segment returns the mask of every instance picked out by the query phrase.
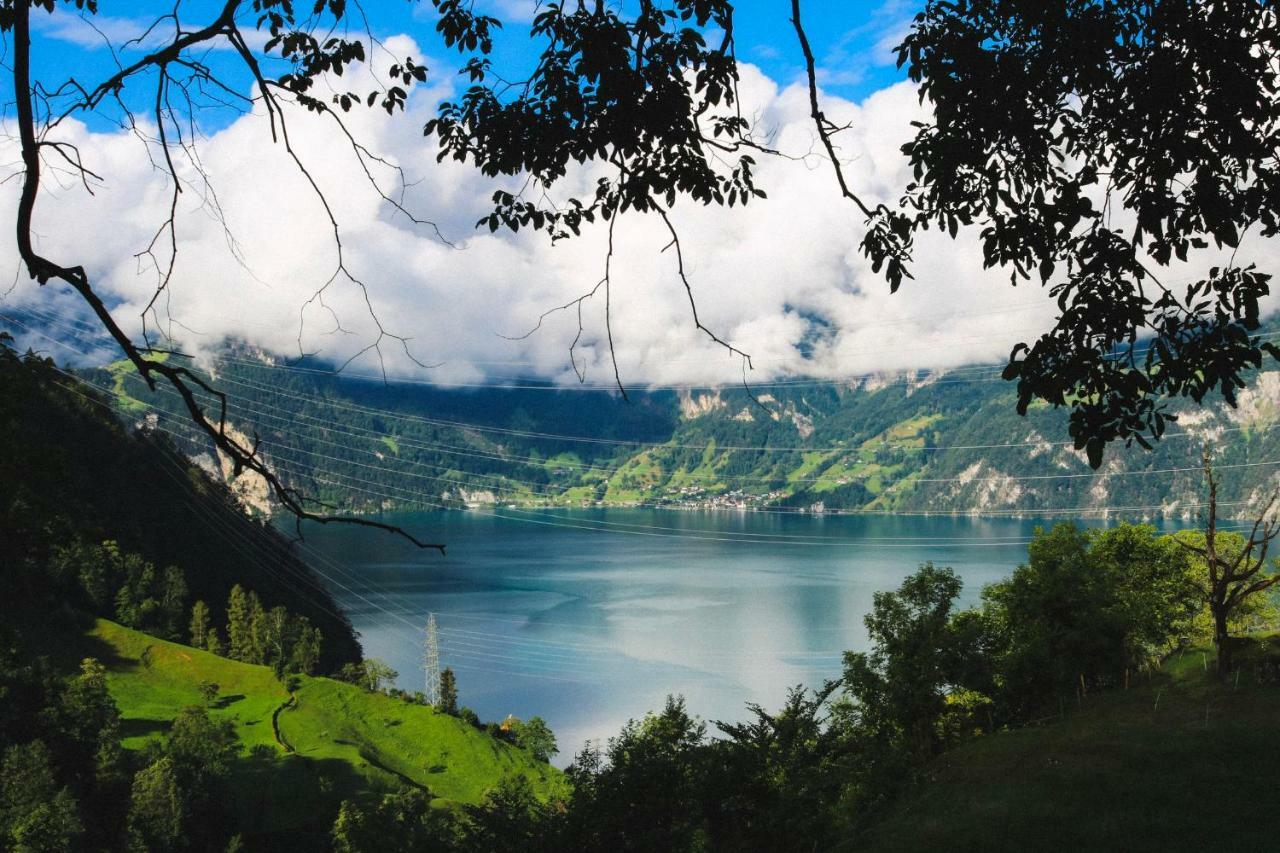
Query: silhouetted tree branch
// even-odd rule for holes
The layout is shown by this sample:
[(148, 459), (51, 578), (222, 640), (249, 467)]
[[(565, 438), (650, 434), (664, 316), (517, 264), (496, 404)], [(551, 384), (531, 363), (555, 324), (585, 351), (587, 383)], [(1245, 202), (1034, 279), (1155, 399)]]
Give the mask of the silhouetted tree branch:
[[(289, 144), (285, 119), (272, 84), (265, 80), (237, 28), (235, 16), (241, 2), (230, 0), (212, 23), (195, 31), (183, 32), (174, 16), (175, 35), (168, 44), (116, 72), (90, 91), (72, 82), (66, 90), (81, 93), (66, 110), (38, 130), (35, 109), (39, 90), (31, 81), (30, 3), (20, 0), (5, 5), (0, 16), (0, 29), (13, 33), (12, 73), (23, 175), (16, 221), (18, 253), (30, 276), (42, 286), (55, 280), (67, 283), (79, 294), (149, 387), (155, 389), (158, 378), (168, 382), (179, 394), (190, 417), (232, 465), (234, 477), (249, 469), (263, 478), (280, 504), (300, 520), (350, 524), (394, 532), (419, 547), (445, 550), (443, 545), (425, 542), (397, 526), (367, 519), (331, 515), (309, 511), (306, 498), (283, 482), (260, 455), (257, 439), (249, 446), (228, 432), (226, 396), (187, 368), (152, 357), (150, 341), (140, 348), (123, 330), (94, 287), (84, 266), (59, 264), (36, 250), (32, 241), (33, 219), (43, 171), (41, 151), (51, 148), (80, 173), (82, 180), (98, 176), (86, 168), (76, 150), (44, 137), (72, 114), (95, 109), (108, 95), (116, 98), (132, 77), (152, 68), (158, 71), (153, 107), (164, 167), (172, 184), (167, 216), (144, 253), (152, 256), (160, 235), (168, 235), (168, 258), (153, 296), (143, 312), (145, 318), (170, 283), (178, 251), (174, 220), (183, 182), (173, 158), (173, 145), (186, 146), (182, 139), (170, 140), (168, 133), (177, 113), (169, 101), (172, 63), (196, 69), (201, 79), (208, 79), (207, 70), (182, 60), (183, 51), (219, 38), (227, 38), (254, 71), (274, 134), (278, 132), (297, 167), (307, 178), (328, 213), (339, 253), (337, 276), (343, 273), (366, 293), (366, 303), (378, 326), (379, 338), (370, 346), (377, 347), (385, 336), (394, 337), (407, 347), (407, 339), (389, 334), (377, 320), (363, 283), (347, 271), (342, 255), (341, 234), (323, 193)], [(330, 55), (309, 55), (301, 60), (313, 74), (352, 62), (362, 54), (349, 42), (329, 43)], [(196, 388), (219, 400), (217, 416), (210, 416), (195, 395)], [(273, 38), (281, 38), (292, 18), (278, 13), (271, 23)], [(305, 76), (294, 80), (293, 90), (302, 98), (309, 83)], [(130, 110), (120, 102), (134, 127)]]

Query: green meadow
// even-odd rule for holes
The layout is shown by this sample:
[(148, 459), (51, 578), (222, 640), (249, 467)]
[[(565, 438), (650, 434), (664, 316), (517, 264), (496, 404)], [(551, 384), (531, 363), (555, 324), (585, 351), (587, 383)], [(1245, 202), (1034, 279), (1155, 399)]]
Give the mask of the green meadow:
[[(291, 694), (268, 667), (245, 664), (137, 632), (106, 620), (99, 620), (66, 651), (98, 658), (107, 666), (109, 689), (121, 712), (124, 747), (138, 751), (163, 738), (172, 719), (187, 705), (205, 705), (213, 717), (233, 722), (243, 754), (235, 772), (236, 807), (247, 828), (264, 834), (309, 825), (318, 813), (329, 815), (342, 799), (368, 799), (406, 785), (429, 790), (439, 808), (481, 803), (486, 792), (507, 776), (525, 776), (547, 800), (558, 795), (565, 786), (560, 772), (459, 719), (407, 701), (328, 678), (296, 676)], [(218, 685), (217, 697), (207, 704), (200, 691), (203, 681)]]

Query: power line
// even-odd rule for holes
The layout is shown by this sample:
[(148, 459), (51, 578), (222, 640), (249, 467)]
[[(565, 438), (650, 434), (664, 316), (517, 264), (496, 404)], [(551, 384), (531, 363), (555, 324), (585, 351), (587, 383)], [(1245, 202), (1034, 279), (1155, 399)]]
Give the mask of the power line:
[[(340, 476), (360, 484), (391, 488), (401, 494), (395, 495), (375, 491), (315, 476), (314, 472), (301, 471), (295, 468), (279, 466), (293, 476), (339, 486), (353, 492), (371, 494), (375, 496), (399, 500), (408, 500), (418, 504), (440, 509), (451, 508), (432, 497), (425, 497), (423, 493), (362, 479), (349, 474), (341, 475), (335, 472), (329, 472), (334, 476)], [(1084, 507), (1053, 509), (1030, 509), (1026, 508), (976, 512), (971, 511), (960, 514), (1000, 515), (999, 516), (1032, 514), (1037, 515), (1109, 513), (1113, 511), (1158, 510), (1168, 509), (1166, 504), (1140, 507)], [(580, 529), (595, 529), (600, 525), (610, 526), (615, 525), (648, 529), (662, 529), (652, 525), (632, 525), (604, 520), (584, 519), (581, 524), (559, 524), (554, 526), (576, 527)], [(861, 514), (900, 515), (913, 514), (910, 510), (844, 510), (838, 514)], [(787, 534), (752, 534), (770, 538), (776, 541), (791, 541)], [(311, 451), (311, 455), (351, 464), (359, 465), (362, 463), (355, 463)], [(406, 474), (411, 472), (401, 472), (377, 466), (361, 466), (371, 468), (386, 473)], [(1242, 463), (1240, 467), (1275, 464), (1280, 464), (1273, 461), (1254, 463)], [(914, 514), (934, 515), (938, 512), (916, 511)], [(108, 393), (115, 393), (110, 390), (95, 385), (98, 389)], [(517, 512), (529, 513), (534, 511), (510, 508)], [(519, 518), (530, 523), (549, 523)], [(1187, 509), (1203, 504), (1186, 504)], [(178, 437), (188, 438), (180, 433), (171, 433)], [(688, 536), (684, 538), (708, 538), (699, 536)], [(1133, 472), (1141, 474), (1162, 472)], [(162, 431), (173, 432), (162, 427), (159, 427)], [(665, 528), (671, 530), (676, 528)]]
[[(312, 451), (289, 448), (284, 448), (286, 452), (298, 452), (325, 459), (372, 469), (380, 472), (397, 474), (437, 480), (444, 479), (449, 482), (456, 482), (447, 478), (429, 477), (411, 472), (404, 472), (382, 466), (372, 466)], [(1142, 475), (1149, 474), (1191, 471), (1191, 467), (1177, 469), (1158, 469), (1154, 471), (1122, 472), (1116, 473)], [(1022, 478), (1001, 476), (993, 478), (970, 478), (970, 482), (986, 479), (1001, 481), (1008, 479), (1040, 479), (1042, 475), (1033, 475)], [(424, 501), (419, 493), (414, 493), (418, 502), (439, 508), (447, 508), (436, 500)], [(1250, 467), (1277, 463), (1269, 461), (1253, 463), (1242, 463), (1238, 466), (1227, 466), (1230, 467)], [(87, 383), (106, 393), (117, 393), (112, 389), (108, 389), (91, 383)], [(1050, 475), (1046, 478), (1066, 477), (1071, 475)], [(937, 478), (945, 482), (963, 479), (963, 478), (944, 479)], [(616, 522), (601, 521), (595, 523), (610, 525)], [(408, 460), (404, 460), (409, 464), (421, 464)], [(1022, 510), (1022, 512), (1038, 512), (1035, 510)], [(525, 482), (511, 479), (511, 482), (519, 483)], [(529, 486), (535, 486), (539, 484), (524, 483)], [(1018, 512), (1018, 510), (1010, 510), (1005, 513)], [(513, 489), (505, 489), (505, 491), (518, 491)], [(294, 475), (298, 475), (298, 471), (293, 471)], [(1082, 509), (1078, 511), (1095, 511)], [(764, 536), (768, 534), (751, 534)]]
[[(1037, 474), (1033, 475), (1009, 475), (1001, 474), (983, 477), (963, 475), (943, 478), (919, 477), (910, 478), (912, 483), (959, 483), (963, 485), (992, 482), (1024, 482), (1048, 480), (1109, 478), (1184, 473), (1200, 471), (1202, 466), (1169, 467), (1171, 468), (1102, 472)], [(300, 453), (324, 459), (380, 472), (431, 480), (457, 482), (452, 479), (399, 470), (382, 465), (371, 465), (306, 449), (282, 446), (275, 448), (272, 452)], [(1216, 467), (1224, 470), (1229, 469), (1250, 468), (1280, 465), (1280, 460), (1263, 460), (1254, 462), (1222, 464)], [(533, 491), (544, 485), (511, 478), (504, 478), (508, 482), (528, 486)], [(518, 489), (493, 486), (495, 490), (519, 493)], [(398, 460), (410, 465), (423, 465), (413, 460)]]
[[(1089, 479), (1103, 477), (1145, 476), (1170, 473), (1183, 473), (1200, 470), (1200, 465), (1169, 468), (1104, 472), (1055, 473), (1034, 475), (1009, 475), (1001, 474), (983, 477), (961, 475), (943, 478), (913, 477), (911, 483), (960, 483), (966, 485), (972, 483), (1074, 479)], [(305, 453), (343, 463), (386, 472), (456, 483), (454, 478), (434, 477), (361, 463), (304, 449), (279, 446), (274, 452), (284, 449), (288, 451)], [(771, 482), (781, 479), (789, 483), (802, 482), (829, 482), (831, 478), (749, 477), (724, 474), (715, 476), (710, 482), (733, 481), (752, 481)], [(468, 476), (524, 485), (535, 491), (549, 484), (533, 483), (506, 476), (466, 472)], [(229, 403), (229, 408), (238, 409), (252, 417), (291, 422), (289, 418), (269, 413), (249, 406)], [(1227, 464), (1218, 467), (1225, 468), (1246, 468), (1280, 464), (1280, 460), (1265, 460), (1256, 462)], [(371, 451), (337, 444), (321, 438), (314, 438), (317, 442), (378, 456)], [(349, 435), (362, 437), (381, 435), (375, 431), (367, 431), (365, 436), (327, 424), (327, 428)], [(414, 460), (398, 460), (410, 465), (430, 467)], [(494, 486), (497, 491), (520, 492), (516, 489)], [(682, 479), (693, 477), (692, 472), (679, 472)], [(296, 417), (313, 419), (304, 413), (292, 413)], [(502, 457), (482, 457), (502, 460)], [(618, 473), (621, 469), (612, 469), (612, 473)], [(848, 473), (849, 478), (855, 478), (854, 473)], [(94, 385), (102, 391), (107, 389)], [(406, 441), (406, 446), (414, 446)], [(171, 393), (170, 389), (161, 389)]]
[[(265, 386), (242, 377), (238, 379), (224, 376), (219, 381), (286, 398), (343, 411), (349, 411), (386, 418), (471, 431), (568, 442), (657, 449), (736, 452), (816, 452), (835, 453), (856, 451), (857, 447), (845, 444), (825, 446), (787, 445), (747, 446), (743, 445), (689, 444), (589, 437), (507, 428), (421, 416), (313, 397), (303, 397), (273, 386)], [(984, 450), (1026, 447), (1074, 447), (1074, 440), (1060, 441), (1034, 440), (985, 444), (912, 446), (912, 440), (872, 439), (862, 442), (862, 450), (872, 450), (879, 447), (903, 447), (922, 452), (937, 452), (951, 450)], [(289, 369), (310, 372), (325, 372), (234, 358), (222, 360), (264, 369)], [(81, 355), (88, 355), (1, 313), (0, 318), (17, 325)], [(1185, 432), (1165, 433), (1161, 440), (1202, 437), (1198, 433)], [(1220, 432), (1237, 432), (1251, 429), (1247, 427), (1223, 427)], [(1279, 332), (1262, 336), (1267, 338), (1280, 336)], [(573, 463), (565, 463), (565, 467), (573, 467)], [(497, 457), (507, 462), (508, 457)]]
[[(304, 397), (242, 378), (224, 377), (220, 381), (254, 390), (333, 409), (456, 429), (576, 443), (585, 443), (667, 450), (769, 452), (850, 452), (860, 448), (849, 444), (827, 445), (754, 445), (685, 444), (674, 442), (653, 442), (634, 440), (600, 438), (497, 427), (466, 422), (446, 420), (347, 403), (340, 403), (327, 398)], [(862, 449), (873, 450), (879, 447), (902, 447), (923, 452), (937, 452), (951, 450), (984, 450), (1040, 446), (1063, 447), (1075, 446), (1073, 440), (1058, 441), (1038, 440), (983, 444), (914, 446), (909, 439), (897, 440), (871, 438), (861, 444)], [(1185, 432), (1165, 433), (1161, 440), (1180, 438), (1200, 438), (1198, 433)], [(1224, 428), (1223, 432), (1238, 432), (1248, 428)]]
[[(1047, 510), (1017, 509), (999, 510), (998, 514), (1002, 515), (1031, 513), (1036, 514), (1056, 514), (1064, 511), (1081, 514), (1107, 511), (1111, 508), (1076, 508), (1064, 510)], [(400, 490), (413, 496), (413, 500), (418, 503), (439, 508), (445, 508), (437, 500), (423, 500), (421, 493), (415, 493), (408, 490)], [(1118, 473), (1143, 475), (1147, 474), (1176, 472), (1193, 470), (1189, 468), (1182, 469), (1167, 469), (1148, 472), (1116, 472)], [(1228, 467), (1250, 467), (1273, 464), (1280, 464), (1273, 461), (1265, 461), (1253, 463), (1241, 463), (1237, 465)], [(1056, 478), (1071, 475), (1032, 475), (1023, 479), (1041, 479)], [(361, 466), (391, 473), (404, 474), (409, 472), (401, 472), (376, 466)], [(361, 465), (361, 463), (350, 463), (350, 460), (344, 460), (333, 457), (327, 457), (334, 460), (350, 464)], [(347, 475), (347, 478), (368, 484), (371, 481), (366, 481)], [(890, 512), (885, 510), (882, 514), (902, 514), (906, 511)], [(1002, 476), (994, 479), (1002, 481), (1009, 479), (1020, 479)], [(1146, 507), (1141, 509), (1165, 509), (1164, 505), (1159, 507)], [(355, 488), (348, 484), (337, 484), (349, 488)], [(613, 522), (599, 522), (607, 525)], [(294, 471), (295, 477), (300, 472)], [(321, 457), (325, 454), (314, 454)], [(399, 499), (404, 499), (403, 494)]]
[[(481, 659), (512, 660), (528, 666), (530, 653), (543, 659), (549, 664), (555, 661), (572, 660), (580, 660), (580, 652), (572, 655), (568, 653), (558, 655), (552, 652), (538, 652), (524, 653), (519, 657), (513, 657), (477, 651), (469, 653)], [(549, 676), (540, 676), (533, 672), (514, 672), (508, 673), (515, 676), (553, 678), (560, 681), (570, 681), (574, 679), (561, 678)], [(455, 630), (450, 633), (466, 636), (489, 637), (499, 636), (482, 632), (476, 632), (461, 630)], [(480, 648), (473, 643), (469, 643), (462, 638), (453, 642), (461, 646), (473, 649)], [(804, 670), (806, 667), (790, 664), (784, 667), (787, 671)], [(577, 648), (594, 651), (603, 648), (599, 646), (584, 646), (578, 645)], [(813, 657), (826, 656), (828, 652), (811, 652), (804, 655)], [(814, 671), (826, 671), (829, 667), (809, 667)], [(789, 656), (794, 657), (796, 653), (779, 654), (779, 657)], [(559, 643), (554, 645), (569, 647), (574, 644)], [(609, 653), (618, 653), (614, 649), (603, 647)], [(101, 401), (93, 400), (97, 405), (104, 405)], [(487, 671), (493, 672), (492, 667), (486, 667)], [(384, 609), (377, 607), (385, 613), (390, 613)], [(166, 461), (172, 461), (166, 456)]]

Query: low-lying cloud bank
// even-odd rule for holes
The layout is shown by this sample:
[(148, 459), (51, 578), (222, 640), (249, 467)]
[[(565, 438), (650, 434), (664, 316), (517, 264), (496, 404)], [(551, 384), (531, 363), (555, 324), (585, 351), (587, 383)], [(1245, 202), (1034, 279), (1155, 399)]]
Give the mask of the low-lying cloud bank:
[[(913, 280), (894, 296), (860, 256), (861, 216), (836, 191), (829, 164), (819, 157), (803, 88), (779, 85), (749, 65), (743, 68), (744, 112), (772, 145), (797, 159), (760, 157), (759, 182), (770, 198), (733, 210), (678, 204), (675, 215), (703, 323), (754, 358), (757, 382), (790, 375), (838, 379), (879, 371), (948, 367), (1002, 360), (1015, 342), (1032, 338), (1052, 322), (1054, 306), (1038, 286), (1010, 287), (1007, 274), (983, 269), (977, 238), (926, 234), (917, 246)], [(436, 150), (421, 136), (421, 124), (452, 84), (438, 80), (414, 93), (408, 116), (361, 110), (347, 117), (352, 131), (368, 148), (403, 168), (409, 182), (404, 206), (435, 223), (452, 246), (388, 206), (370, 187), (349, 144), (330, 121), (295, 110), (290, 133), (297, 153), (321, 186), (338, 220), (345, 266), (365, 285), (373, 312), (387, 332), (407, 337), (413, 358), (440, 366), (424, 371), (394, 339), (383, 338), (380, 349), (388, 373), (452, 383), (493, 382), (512, 375), (577, 383), (567, 351), (579, 328), (576, 310), (553, 313), (527, 338), (543, 313), (592, 289), (603, 273), (606, 237), (601, 227), (554, 246), (542, 234), (490, 234), (474, 227), (496, 185), (462, 164), (435, 162)], [(341, 277), (315, 296), (334, 272), (338, 251), (323, 206), (281, 145), (272, 145), (264, 115), (246, 115), (198, 142), (200, 160), (212, 191), (186, 166), (191, 181), (177, 204), (179, 253), (172, 282), (158, 303), (160, 321), (182, 347), (206, 352), (233, 338), (287, 357), (305, 351), (340, 364), (379, 339), (361, 287)], [(154, 293), (158, 276), (146, 250), (169, 204), (169, 187), (136, 135), (126, 132), (95, 132), (74, 123), (65, 131), (105, 183), (91, 197), (68, 175), (50, 182), (36, 213), (40, 249), (59, 262), (84, 264), (131, 333), (141, 334), (140, 314)], [(614, 339), (623, 380), (634, 386), (733, 383), (742, 379), (742, 363), (697, 331), (660, 222), (630, 215), (618, 226), (611, 299)], [(894, 201), (909, 178), (899, 148), (923, 114), (913, 87), (903, 82), (857, 103), (828, 99), (827, 114), (848, 127), (837, 139), (852, 184), (873, 201)], [(577, 364), (591, 384), (611, 383), (602, 294), (584, 304)], [(34, 286), (20, 273), (0, 312), (25, 305), (66, 316), (86, 316), (73, 293)], [(11, 235), (18, 184), (0, 185), (0, 230)], [(557, 190), (561, 195), (588, 194), (596, 176), (586, 169)], [(348, 368), (354, 372), (377, 371), (378, 355), (370, 350)], [(0, 268), (17, 271), (16, 249), (5, 239)], [(395, 173), (375, 165), (375, 175), (387, 192), (395, 192)], [(388, 42), (395, 52), (421, 54), (408, 38)], [(12, 142), (0, 144), (0, 163), (18, 161)], [(53, 326), (48, 332), (79, 348), (86, 344)], [(1273, 258), (1272, 245), (1254, 245), (1257, 260)]]

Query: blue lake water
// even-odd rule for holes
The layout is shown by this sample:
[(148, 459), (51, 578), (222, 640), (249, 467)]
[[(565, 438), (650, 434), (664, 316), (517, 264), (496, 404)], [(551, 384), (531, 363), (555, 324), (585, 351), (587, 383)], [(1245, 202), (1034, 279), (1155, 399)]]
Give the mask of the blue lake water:
[(420, 551), (389, 535), (355, 528), (310, 529), (306, 552), (361, 635), (366, 655), (386, 660), (400, 673), (399, 687), (422, 690), (422, 628), (429, 612), (437, 615), (442, 663), (457, 673), (461, 701), (487, 720), (542, 715), (557, 733), (562, 753), (555, 763), (564, 765), (588, 738), (606, 739), (629, 719), (661, 706), (667, 694), (683, 694), (691, 711), (708, 720), (742, 720), (747, 701), (776, 707), (790, 685), (815, 685), (839, 674), (842, 650), (866, 648), (864, 620), (876, 591), (893, 589), (923, 561), (953, 567), (965, 581), (964, 602), (976, 601), (982, 586), (1005, 576), (1025, 558), (1025, 544), (1040, 520), (899, 516), (805, 516), (756, 513), (619, 510), (546, 512), (504, 510), (402, 515), (386, 519), (448, 545), (448, 556)]

